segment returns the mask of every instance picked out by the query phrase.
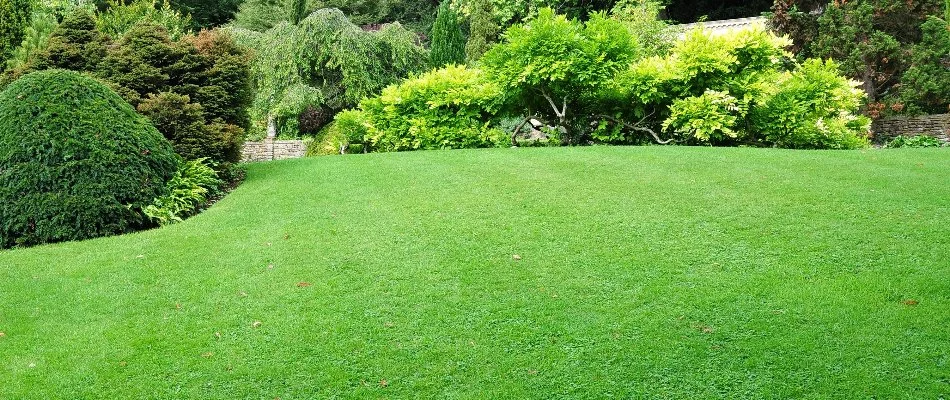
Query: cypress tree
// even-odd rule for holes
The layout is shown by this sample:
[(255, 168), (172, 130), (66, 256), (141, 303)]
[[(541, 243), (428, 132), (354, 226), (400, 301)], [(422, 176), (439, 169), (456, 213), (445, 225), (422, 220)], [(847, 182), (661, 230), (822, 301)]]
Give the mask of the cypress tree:
[(457, 13), (451, 9), (449, 1), (444, 1), (440, 6), (437, 16), (432, 28), (431, 35), (432, 42), (430, 60), (432, 68), (438, 68), (450, 64), (462, 64), (465, 60), (465, 38), (461, 30)]
[(475, 0), (472, 4), (470, 16), (470, 35), (465, 47), (466, 60), (470, 65), (481, 58), (483, 54), (487, 52), (490, 46), (494, 41), (499, 29), (493, 17), (493, 8), (492, 3), (488, 0)]

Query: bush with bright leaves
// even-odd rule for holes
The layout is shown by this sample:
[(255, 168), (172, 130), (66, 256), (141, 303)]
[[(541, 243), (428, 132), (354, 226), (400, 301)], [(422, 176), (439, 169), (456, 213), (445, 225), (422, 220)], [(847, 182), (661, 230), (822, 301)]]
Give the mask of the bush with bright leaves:
[(492, 122), (501, 105), (502, 96), (500, 87), (486, 78), (481, 70), (452, 65), (412, 78), (400, 84), (387, 87), (380, 96), (364, 100), (356, 113), (343, 114), (337, 121), (337, 129), (341, 129), (348, 139), (364, 143), (369, 151), (395, 151), (429, 149), (472, 148), (505, 146), (510, 144), (506, 134), (492, 128)]

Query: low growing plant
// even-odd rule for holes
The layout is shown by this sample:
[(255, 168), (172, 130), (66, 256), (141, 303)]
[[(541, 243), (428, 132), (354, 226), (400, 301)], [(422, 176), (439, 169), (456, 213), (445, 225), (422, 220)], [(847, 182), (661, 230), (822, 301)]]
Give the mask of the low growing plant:
[(207, 157), (182, 163), (178, 170), (166, 185), (166, 194), (156, 198), (152, 203), (143, 209), (144, 214), (152, 221), (163, 226), (183, 221), (187, 217), (197, 214), (219, 191), (223, 185)]

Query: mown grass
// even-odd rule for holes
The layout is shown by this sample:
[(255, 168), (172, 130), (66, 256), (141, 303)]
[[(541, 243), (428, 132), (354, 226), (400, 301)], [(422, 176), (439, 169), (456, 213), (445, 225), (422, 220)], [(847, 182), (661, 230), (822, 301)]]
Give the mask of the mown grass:
[(0, 398), (199, 398), (203, 399), (410, 398), (940, 398), (950, 396), (950, 150), (877, 150), (838, 152), (666, 147), (591, 147), (400, 153), (319, 158), (251, 165), (246, 183), (205, 213), (176, 226), (127, 236), (0, 252)]

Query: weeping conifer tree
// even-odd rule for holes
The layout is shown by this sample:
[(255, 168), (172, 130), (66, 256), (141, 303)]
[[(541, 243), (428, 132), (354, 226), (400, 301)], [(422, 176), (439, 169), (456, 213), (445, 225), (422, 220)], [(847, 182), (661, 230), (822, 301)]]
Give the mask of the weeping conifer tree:
[(461, 30), (458, 14), (450, 7), (449, 1), (444, 1), (440, 6), (437, 16), (432, 28), (431, 35), (432, 42), (430, 60), (432, 67), (437, 68), (450, 64), (462, 64), (465, 60), (465, 50), (466, 40)]

